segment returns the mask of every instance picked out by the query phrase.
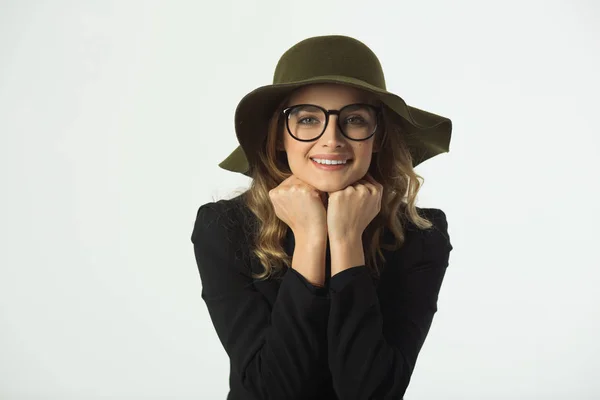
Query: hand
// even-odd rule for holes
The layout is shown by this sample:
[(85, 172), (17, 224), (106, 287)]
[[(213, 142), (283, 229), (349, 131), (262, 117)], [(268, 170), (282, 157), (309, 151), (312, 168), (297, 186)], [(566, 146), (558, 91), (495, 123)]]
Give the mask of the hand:
[(383, 189), (382, 185), (376, 182), (368, 173), (363, 179), (341, 190), (329, 194), (329, 201), (327, 211), (327, 225), (329, 238), (330, 242), (341, 241), (352, 243), (361, 243), (362, 235), (367, 226), (375, 217), (380, 212)]
[(327, 216), (323, 201), (325, 194), (293, 175), (291, 175), (278, 186), (268, 192), (277, 217), (289, 226), (292, 230), (296, 239), (317, 239), (322, 238), (326, 240), (327, 236)]

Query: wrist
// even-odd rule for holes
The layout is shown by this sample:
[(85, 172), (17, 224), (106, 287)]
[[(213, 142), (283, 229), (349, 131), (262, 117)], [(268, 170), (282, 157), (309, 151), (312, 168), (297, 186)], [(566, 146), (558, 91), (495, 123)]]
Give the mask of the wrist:
[(327, 246), (326, 239), (320, 240), (314, 237), (307, 237), (303, 236), (296, 239), (292, 259), (292, 268), (300, 273), (307, 280), (312, 284), (316, 286), (324, 286), (325, 278), (325, 268), (326, 246)]
[(331, 274), (332, 276), (344, 270), (358, 266), (365, 265), (365, 260), (363, 244), (361, 238), (351, 237), (340, 239), (335, 239), (330, 241), (331, 263)]
[(354, 246), (358, 245), (362, 246), (362, 236), (355, 234), (348, 234), (340, 236), (329, 235), (329, 241), (330, 245), (335, 245), (339, 247)]
[(296, 245), (301, 244), (305, 244), (309, 246), (321, 246), (326, 247), (328, 238), (326, 229), (315, 229), (310, 231), (293, 232)]

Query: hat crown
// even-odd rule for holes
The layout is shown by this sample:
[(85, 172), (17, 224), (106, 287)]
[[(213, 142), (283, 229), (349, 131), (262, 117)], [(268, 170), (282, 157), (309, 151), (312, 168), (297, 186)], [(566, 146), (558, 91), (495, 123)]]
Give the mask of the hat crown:
[(383, 72), (380, 62), (372, 50), (363, 43), (351, 37), (336, 35), (331, 36), (319, 36), (306, 39), (293, 46), (282, 55), (276, 67), (273, 79), (273, 84), (283, 84), (302, 81), (317, 77), (334, 76), (343, 76), (358, 79), (385, 90), (386, 86)]

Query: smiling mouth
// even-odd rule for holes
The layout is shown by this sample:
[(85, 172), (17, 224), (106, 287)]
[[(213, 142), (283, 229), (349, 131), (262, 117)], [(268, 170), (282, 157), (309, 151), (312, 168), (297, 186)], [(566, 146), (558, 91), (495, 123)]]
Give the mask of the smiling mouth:
[(311, 158), (311, 161), (314, 167), (322, 171), (328, 171), (333, 172), (338, 171), (342, 171), (349, 167), (352, 163), (353, 159), (341, 160), (327, 160)]
[(342, 160), (333, 160), (325, 159), (311, 158), (311, 160), (315, 163), (319, 165), (329, 166), (344, 165), (350, 164), (352, 161), (352, 159)]

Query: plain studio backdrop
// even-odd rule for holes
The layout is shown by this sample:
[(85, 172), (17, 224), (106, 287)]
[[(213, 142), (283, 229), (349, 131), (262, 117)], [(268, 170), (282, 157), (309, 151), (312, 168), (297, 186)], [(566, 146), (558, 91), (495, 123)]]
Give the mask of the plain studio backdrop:
[(600, 6), (594, 1), (260, 1), (226, 1), (0, 1), (0, 139), (1, 172), (0, 223), (0, 399), (224, 399), (228, 389), (229, 360), (215, 332), (201, 295), (201, 285), (190, 238), (198, 207), (205, 202), (230, 197), (250, 182), (245, 177), (219, 169), (217, 165), (237, 145), (232, 120), (238, 100), (256, 87), (270, 83), (277, 60), (286, 49), (310, 35), (341, 34), (353, 36), (370, 46), (381, 59), (389, 88), (412, 105), (452, 118), (454, 128), (450, 151), (416, 167), (425, 180), (417, 205), (443, 209), (447, 215), (453, 249), (434, 322), (419, 358), (406, 399), (600, 399), (599, 289), (599, 136)]

